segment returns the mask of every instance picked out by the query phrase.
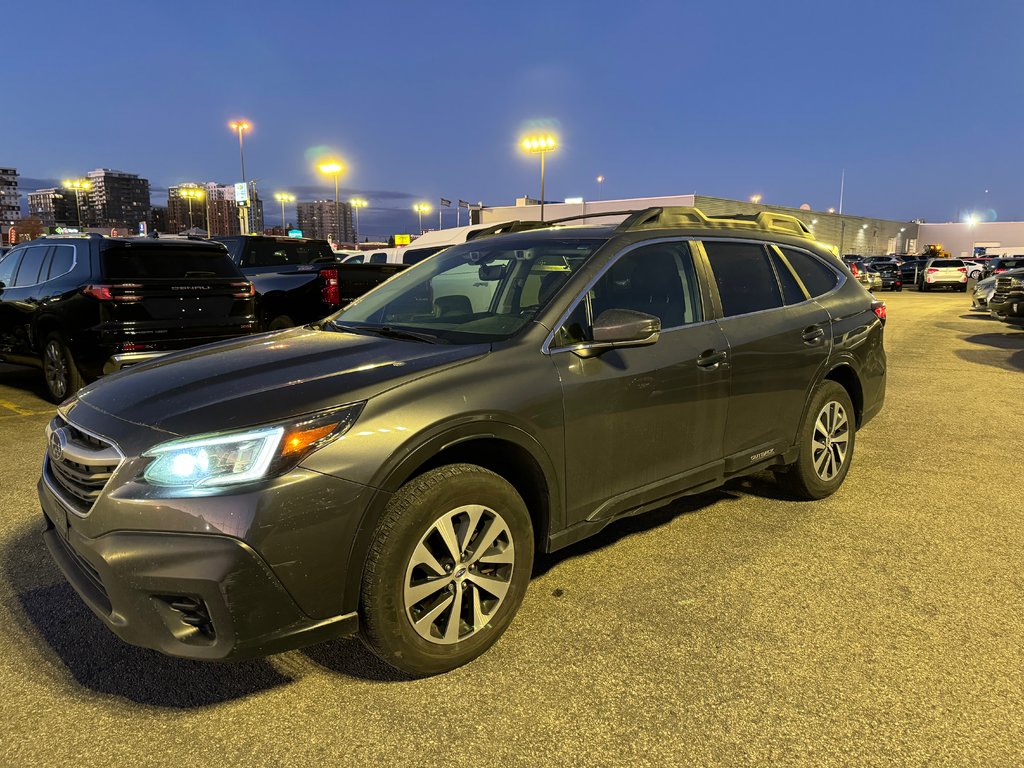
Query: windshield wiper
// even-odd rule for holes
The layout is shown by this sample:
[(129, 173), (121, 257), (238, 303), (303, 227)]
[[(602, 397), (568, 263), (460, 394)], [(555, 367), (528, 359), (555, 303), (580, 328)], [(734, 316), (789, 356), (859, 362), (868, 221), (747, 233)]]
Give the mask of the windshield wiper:
[(358, 333), (368, 332), (391, 338), (413, 340), (428, 343), (439, 343), (440, 339), (434, 335), (405, 329), (383, 324), (347, 324), (332, 320), (331, 325), (334, 329), (347, 332)]

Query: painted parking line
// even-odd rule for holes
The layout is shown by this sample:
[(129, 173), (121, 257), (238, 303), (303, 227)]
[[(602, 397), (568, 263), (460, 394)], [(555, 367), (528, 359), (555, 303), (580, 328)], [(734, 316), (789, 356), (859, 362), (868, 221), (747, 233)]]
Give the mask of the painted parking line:
[[(0, 413), (0, 417), (13, 415), (24, 416), (39, 415), (50, 412), (47, 411), (30, 410), (17, 405), (9, 401), (0, 399)], [(4, 413), (4, 410), (12, 412), (10, 413)]]

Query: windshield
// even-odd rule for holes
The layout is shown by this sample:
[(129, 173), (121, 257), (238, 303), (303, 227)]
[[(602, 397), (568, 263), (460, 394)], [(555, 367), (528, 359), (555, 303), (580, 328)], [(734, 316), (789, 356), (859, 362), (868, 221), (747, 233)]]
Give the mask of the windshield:
[(363, 325), (424, 332), (443, 342), (458, 344), (486, 343), (510, 338), (528, 324), (564, 283), (607, 238), (560, 238), (524, 236), (485, 238), (449, 248), (401, 273), (330, 318), (324, 325), (325, 329), (341, 326), (351, 330)]

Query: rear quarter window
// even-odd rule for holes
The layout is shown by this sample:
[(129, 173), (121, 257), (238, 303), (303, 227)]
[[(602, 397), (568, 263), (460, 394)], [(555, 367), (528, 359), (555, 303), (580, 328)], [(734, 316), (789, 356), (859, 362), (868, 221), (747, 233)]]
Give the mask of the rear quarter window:
[(219, 277), (240, 277), (238, 270), (227, 253), (219, 249), (178, 247), (160, 248), (149, 246), (112, 247), (102, 253), (103, 274), (106, 279), (161, 279)]

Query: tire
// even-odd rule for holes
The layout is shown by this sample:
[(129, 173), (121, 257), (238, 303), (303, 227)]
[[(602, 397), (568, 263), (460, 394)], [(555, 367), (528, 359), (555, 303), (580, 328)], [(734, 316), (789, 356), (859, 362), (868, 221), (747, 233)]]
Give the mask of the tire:
[(898, 285), (900, 286), (896, 286), (894, 289), (895, 292), (902, 292), (903, 288), (902, 285)]
[[(360, 598), (360, 637), (376, 656), (407, 675), (419, 677), (447, 672), (465, 664), (487, 651), (510, 625), (530, 582), (534, 553), (533, 527), (526, 505), (511, 484), (496, 474), (473, 464), (453, 464), (437, 468), (411, 480), (394, 495), (377, 527), (364, 568)], [(450, 621), (457, 607), (459, 624)]]
[[(825, 498), (835, 492), (845, 479), (853, 459), (856, 435), (855, 414), (850, 396), (839, 383), (825, 379), (813, 394), (798, 436), (800, 452), (797, 461), (779, 476), (780, 484), (796, 498), (810, 500)], [(821, 437), (829, 438), (822, 443)]]
[(960, 292), (965, 293), (966, 293), (967, 289), (967, 285), (966, 284), (962, 284), (959, 288)]
[(277, 316), (267, 324), (267, 330), (270, 331), (287, 329), (295, 326), (294, 322), (288, 315), (281, 315)]
[(75, 394), (84, 385), (84, 381), (70, 351), (59, 334), (51, 333), (46, 337), (41, 358), (48, 399), (55, 403), (60, 403)]
[(919, 283), (919, 291), (922, 292), (926, 292), (930, 289), (929, 288), (928, 284), (927, 284), (923, 282)]

